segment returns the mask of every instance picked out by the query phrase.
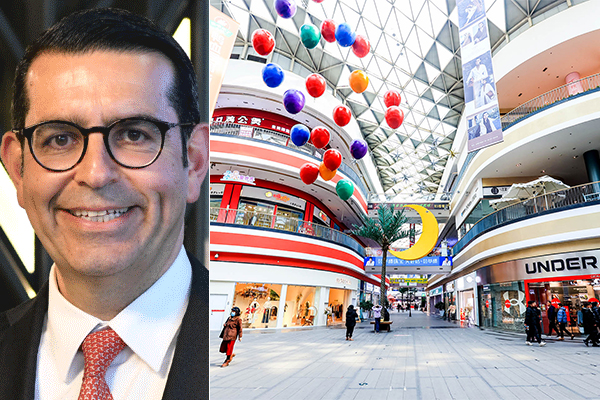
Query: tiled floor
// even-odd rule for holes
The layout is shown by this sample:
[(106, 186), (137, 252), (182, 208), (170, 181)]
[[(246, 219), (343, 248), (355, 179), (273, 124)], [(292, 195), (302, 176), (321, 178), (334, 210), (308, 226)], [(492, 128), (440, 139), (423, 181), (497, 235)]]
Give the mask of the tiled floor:
[(581, 339), (560, 342), (549, 339), (546, 347), (526, 346), (524, 335), (499, 333), (476, 328), (467, 328), (416, 312), (409, 318), (407, 313), (394, 313), (392, 332), (375, 334), (368, 321), (357, 325), (353, 342), (345, 341), (345, 328), (320, 328), (290, 331), (247, 331), (241, 342), (235, 344), (236, 356), (229, 367), (219, 368), (225, 357), (218, 352), (219, 343), (218, 332), (211, 332), (210, 378), (211, 382), (211, 399), (376, 399), (488, 399), (600, 399), (600, 348), (585, 347)]

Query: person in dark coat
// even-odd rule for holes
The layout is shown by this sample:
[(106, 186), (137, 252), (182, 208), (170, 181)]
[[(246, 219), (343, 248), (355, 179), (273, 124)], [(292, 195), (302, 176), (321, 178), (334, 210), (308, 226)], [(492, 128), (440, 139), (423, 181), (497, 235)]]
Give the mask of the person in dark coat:
[(591, 306), (591, 303), (585, 302), (582, 310), (583, 316), (583, 321), (584, 333), (589, 336), (584, 340), (584, 345), (589, 346), (590, 341), (594, 347), (598, 347), (598, 329)]
[(557, 338), (559, 335), (559, 331), (556, 324), (556, 317), (557, 311), (553, 304), (549, 301), (547, 303), (547, 317), (549, 321), (549, 330), (547, 334), (547, 336), (551, 336), (554, 330), (557, 334)]
[(390, 315), (388, 310), (386, 309), (388, 308), (383, 308), (382, 311), (383, 321), (390, 321)]
[(226, 354), (226, 358), (221, 367), (225, 367), (228, 366), (235, 355), (233, 349), (236, 340), (237, 338), (240, 342), (242, 338), (242, 327), (240, 315), (242, 311), (237, 307), (233, 307), (230, 315), (224, 325), (223, 331), (222, 331), (220, 336), (223, 340), (220, 346), (220, 352)]
[(346, 340), (351, 341), (353, 341), (352, 337), (358, 315), (353, 305), (349, 305), (349, 306), (346, 313), (346, 322), (345, 322), (347, 330), (346, 333)]
[(540, 347), (545, 346), (546, 343), (541, 341), (541, 312), (537, 309), (537, 305), (535, 301), (532, 300), (528, 301), (528, 306), (526, 310), (524, 323), (527, 333), (526, 345), (531, 345), (537, 338)]

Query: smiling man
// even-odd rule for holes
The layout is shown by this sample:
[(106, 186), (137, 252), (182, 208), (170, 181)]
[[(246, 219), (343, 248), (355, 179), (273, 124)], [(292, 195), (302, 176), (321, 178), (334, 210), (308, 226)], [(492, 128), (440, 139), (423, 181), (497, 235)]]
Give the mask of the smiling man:
[(1, 147), (2, 160), (16, 188), (19, 204), (25, 209), (38, 237), (54, 261), (48, 282), (32, 300), (0, 316), (0, 398), (21, 399), (208, 399), (207, 291), (209, 274), (202, 264), (183, 250), (185, 206), (198, 199), (208, 160), (208, 127), (199, 123), (199, 99), (196, 80), (190, 60), (173, 38), (142, 17), (118, 10), (92, 10), (70, 15), (42, 35), (27, 51), (17, 70), (13, 107), (13, 130), (4, 134)]

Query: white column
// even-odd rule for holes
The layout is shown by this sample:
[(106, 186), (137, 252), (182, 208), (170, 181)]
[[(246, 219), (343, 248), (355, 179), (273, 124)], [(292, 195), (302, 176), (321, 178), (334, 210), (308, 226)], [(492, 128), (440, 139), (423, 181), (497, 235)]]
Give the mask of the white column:
[(287, 284), (283, 284), (281, 289), (280, 296), (276, 326), (276, 328), (282, 328), (283, 326), (284, 312), (287, 293), (287, 289), (288, 285)]

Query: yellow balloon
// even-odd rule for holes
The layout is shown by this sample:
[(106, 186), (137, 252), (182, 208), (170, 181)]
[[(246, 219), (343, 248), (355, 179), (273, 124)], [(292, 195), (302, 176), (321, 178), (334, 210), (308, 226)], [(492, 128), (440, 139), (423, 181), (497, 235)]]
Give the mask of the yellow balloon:
[(367, 75), (364, 71), (360, 70), (355, 70), (350, 74), (349, 81), (350, 86), (353, 91), (357, 93), (362, 93), (367, 89), (369, 80)]
[(323, 162), (322, 162), (319, 167), (319, 171), (320, 175), (323, 180), (328, 181), (332, 179), (336, 174), (337, 170), (332, 171), (327, 168), (324, 164)]
[(438, 238), (439, 232), (439, 227), (436, 219), (432, 212), (421, 206), (417, 205), (407, 205), (404, 207), (409, 207), (417, 211), (422, 221), (422, 232), (418, 241), (409, 249), (402, 251), (388, 251), (395, 257), (405, 260), (416, 260), (427, 256), (434, 248)]

